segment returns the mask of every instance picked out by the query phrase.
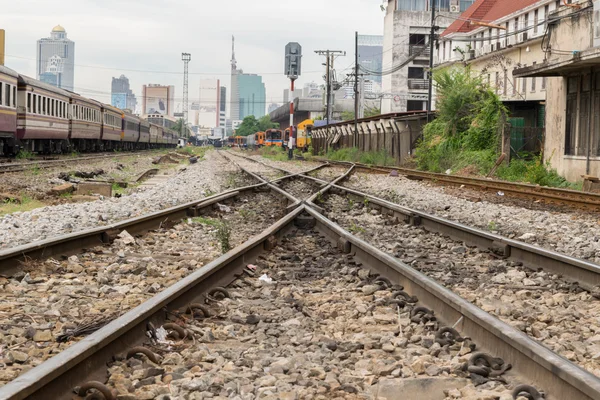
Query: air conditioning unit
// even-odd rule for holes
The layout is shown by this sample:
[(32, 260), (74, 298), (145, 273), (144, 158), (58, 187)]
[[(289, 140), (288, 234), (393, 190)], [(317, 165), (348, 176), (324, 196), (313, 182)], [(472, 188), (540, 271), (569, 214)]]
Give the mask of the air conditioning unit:
[(483, 47), (483, 52), (484, 54), (489, 53), (492, 51), (491, 45), (487, 45)]
[(477, 48), (475, 51), (475, 56), (478, 57), (482, 55), (484, 51), (484, 48)]
[(450, 5), (450, 12), (453, 13), (459, 13), (460, 11), (460, 6), (458, 5)]
[(518, 40), (519, 42), (523, 42), (528, 40), (528, 36), (527, 32), (525, 32), (518, 35)]

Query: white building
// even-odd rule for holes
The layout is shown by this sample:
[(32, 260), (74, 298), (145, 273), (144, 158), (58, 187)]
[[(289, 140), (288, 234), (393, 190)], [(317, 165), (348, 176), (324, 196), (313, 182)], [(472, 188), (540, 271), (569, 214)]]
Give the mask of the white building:
[[(425, 110), (428, 94), (427, 72), (430, 58), (429, 43), (431, 24), (431, 17), (430, 0), (388, 0), (384, 22), (383, 58), (382, 67), (382, 91), (385, 95), (381, 103), (383, 113)], [(438, 34), (442, 32), (465, 10), (472, 4), (475, 0), (440, 0), (434, 3), (439, 6), (436, 23), (439, 28)]]
[(194, 123), (200, 127), (211, 129), (220, 126), (221, 114), (221, 93), (220, 80), (216, 79), (204, 79), (200, 81), (199, 92), (199, 109), (194, 111)]
[(74, 91), (74, 49), (75, 43), (67, 38), (67, 34), (63, 26), (57, 25), (52, 30), (49, 38), (42, 38), (37, 41), (36, 68), (37, 79), (52, 84), (61, 88)]

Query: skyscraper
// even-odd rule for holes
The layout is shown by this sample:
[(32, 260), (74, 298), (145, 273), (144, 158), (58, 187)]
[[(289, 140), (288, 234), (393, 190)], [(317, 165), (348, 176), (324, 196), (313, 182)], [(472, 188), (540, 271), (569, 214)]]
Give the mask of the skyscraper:
[(137, 100), (130, 87), (129, 80), (125, 75), (122, 75), (118, 78), (112, 78), (111, 91), (111, 105), (121, 109), (127, 109), (131, 111), (131, 112), (135, 112), (137, 104)]
[(167, 115), (171, 117), (174, 117), (175, 110), (174, 103), (175, 86), (167, 86), (156, 84), (150, 84), (148, 85), (143, 85), (142, 100), (142, 114), (158, 114)]
[(67, 38), (66, 30), (62, 26), (58, 25), (52, 29), (50, 38), (42, 38), (37, 41), (36, 69), (37, 79), (61, 88), (74, 91), (74, 49), (75, 43)]
[(266, 89), (261, 76), (253, 74), (240, 74), (238, 78), (239, 106), (239, 120), (243, 120), (247, 116), (254, 115), (257, 119), (265, 115), (266, 105)]
[(231, 82), (231, 95), (230, 118), (234, 121), (241, 121), (245, 117), (249, 115), (253, 115), (257, 118), (264, 116), (266, 108), (266, 90), (261, 76), (254, 74), (244, 74), (242, 70), (237, 68), (237, 63), (235, 58), (234, 39), (232, 36)]
[(226, 87), (222, 86), (221, 85), (220, 92), (221, 90), (220, 97), (219, 118), (219, 127), (224, 128), (225, 128), (226, 124), (226, 114), (227, 98)]
[(204, 79), (200, 81), (199, 100), (198, 121), (198, 126), (206, 128), (212, 128), (219, 127), (221, 100), (220, 98), (221, 94), (220, 80), (216, 79)]
[[(380, 73), (382, 72), (383, 49), (383, 36), (377, 35), (358, 35), (358, 47), (359, 65), (368, 70)], [(377, 82), (381, 85), (382, 77), (377, 75), (368, 75), (364, 78)]]

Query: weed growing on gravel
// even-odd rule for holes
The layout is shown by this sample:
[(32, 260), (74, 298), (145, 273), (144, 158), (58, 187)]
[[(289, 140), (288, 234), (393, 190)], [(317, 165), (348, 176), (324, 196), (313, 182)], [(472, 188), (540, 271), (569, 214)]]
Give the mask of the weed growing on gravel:
[(30, 196), (26, 194), (20, 194), (20, 201), (15, 199), (8, 199), (3, 202), (0, 202), (0, 216), (17, 212), (23, 212), (30, 211), (37, 208), (44, 207), (46, 204), (34, 199)]
[(361, 227), (354, 222), (352, 222), (351, 225), (348, 230), (352, 233), (354, 234), (357, 233), (365, 233), (365, 229)]
[(20, 150), (16, 156), (17, 159), (29, 159), (35, 157), (35, 154), (26, 150)]
[(340, 161), (359, 162), (365, 164), (382, 166), (391, 165), (395, 165), (395, 159), (389, 155), (385, 150), (364, 152), (361, 151), (356, 148), (343, 148), (335, 151), (332, 150), (327, 153), (327, 158), (333, 161)]
[(243, 208), (239, 210), (239, 213), (243, 220), (246, 222), (255, 218), (256, 216), (256, 212), (252, 210), (248, 210)]
[(496, 231), (498, 227), (496, 222), (494, 221), (490, 221), (488, 224), (488, 230), (492, 231)]
[(227, 252), (231, 249), (230, 242), (230, 238), (231, 230), (228, 224), (224, 221), (220, 221), (220, 223), (217, 227), (217, 237), (221, 245), (221, 249), (223, 254)]
[(36, 163), (29, 168), (27, 172), (32, 175), (38, 176), (41, 172), (41, 170), (38, 164)]
[(114, 182), (112, 185), (112, 190), (113, 196), (118, 194), (119, 195), (123, 195), (125, 192), (125, 188), (121, 187), (117, 182)]
[(236, 177), (234, 174), (229, 174), (226, 179), (226, 186), (229, 188), (233, 188), (237, 186)]

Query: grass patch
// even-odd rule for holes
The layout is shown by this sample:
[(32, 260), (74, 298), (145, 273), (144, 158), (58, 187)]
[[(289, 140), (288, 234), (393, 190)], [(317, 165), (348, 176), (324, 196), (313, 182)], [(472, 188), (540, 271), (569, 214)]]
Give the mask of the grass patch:
[(288, 152), (280, 147), (272, 146), (266, 146), (259, 149), (258, 153), (263, 157), (275, 161), (288, 161)]
[(543, 186), (572, 189), (575, 190), (582, 190), (582, 182), (573, 183), (568, 181), (557, 173), (555, 169), (552, 169), (549, 160), (544, 163), (540, 155), (532, 160), (512, 160), (508, 166), (504, 165), (500, 166), (496, 172), (496, 176), (501, 179), (514, 182), (523, 182)]
[(213, 149), (213, 147), (211, 146), (187, 146), (176, 150), (179, 153), (184, 154), (190, 156), (197, 156), (199, 160), (197, 161), (201, 161), (204, 157), (207, 152)]
[(36, 200), (25, 194), (21, 196), (21, 201), (8, 200), (0, 203), (0, 215), (4, 215), (11, 214), (17, 212), (23, 212), (30, 211), (34, 209), (39, 208), (46, 206), (47, 205), (40, 201)]
[(117, 182), (113, 182), (111, 187), (113, 196), (117, 195), (117, 194), (122, 196), (126, 192), (126, 188), (121, 187)]
[(356, 148), (343, 148), (335, 151), (331, 150), (325, 156), (332, 161), (345, 161), (354, 162), (377, 166), (395, 166), (396, 160), (388, 154), (385, 150), (375, 151), (363, 152)]

